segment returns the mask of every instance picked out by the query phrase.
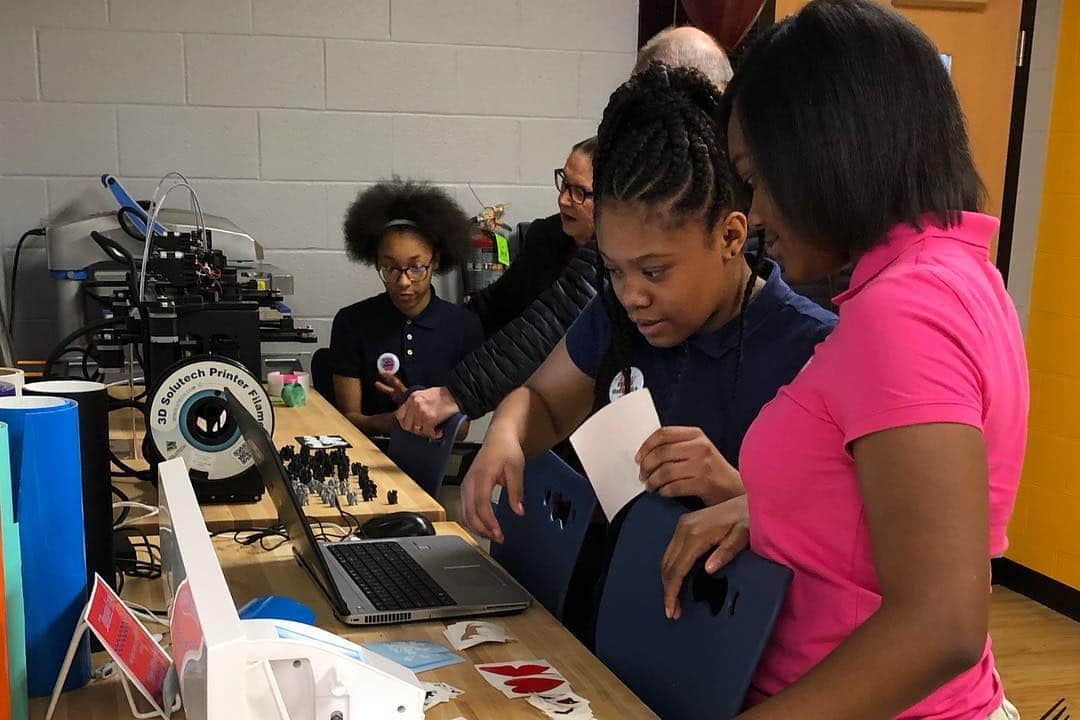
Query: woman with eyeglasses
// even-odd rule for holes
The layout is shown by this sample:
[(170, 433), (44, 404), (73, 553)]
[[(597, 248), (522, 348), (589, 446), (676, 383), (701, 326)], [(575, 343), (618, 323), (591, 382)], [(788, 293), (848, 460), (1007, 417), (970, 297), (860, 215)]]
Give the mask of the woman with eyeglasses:
[(429, 185), (395, 178), (364, 190), (347, 211), (344, 226), (345, 244), (349, 259), (377, 268), (386, 292), (342, 308), (334, 318), (331, 340), (335, 398), (338, 409), (368, 436), (388, 435), (395, 423), (394, 413), (407, 387), (415, 386), (431, 387), (445, 384), (450, 369), (483, 341), (483, 329), (475, 314), (437, 297), (432, 284), (432, 274), (449, 271), (459, 265), (469, 239), (468, 220), (461, 208), (442, 190)]
[(503, 276), (469, 300), (469, 306), (480, 318), (487, 335), (492, 335), (523, 312), (535, 298), (559, 278), (571, 259), (592, 240), (594, 234), (592, 181), (593, 157), (596, 147), (596, 137), (591, 137), (574, 145), (563, 166), (554, 171), (555, 187), (558, 192), (558, 214), (535, 220), (524, 226), (521, 249)]
[(441, 437), (440, 424), (459, 411), (474, 420), (493, 410), (506, 395), (523, 383), (550, 353), (570, 325), (595, 294), (597, 256), (593, 239), (593, 157), (598, 144), (595, 136), (574, 144), (563, 167), (554, 170), (559, 213), (528, 223), (520, 251), (501, 278), (471, 299), (467, 307), (478, 315), (489, 339), (453, 369), (446, 384), (413, 393), (396, 414), (400, 423), (418, 433), (434, 438)]

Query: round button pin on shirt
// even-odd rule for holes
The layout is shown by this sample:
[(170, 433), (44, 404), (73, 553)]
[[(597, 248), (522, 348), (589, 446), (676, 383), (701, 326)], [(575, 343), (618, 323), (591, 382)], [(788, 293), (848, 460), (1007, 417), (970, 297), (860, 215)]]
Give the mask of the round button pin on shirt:
[(644, 377), (642, 371), (636, 367), (631, 366), (629, 369), (630, 379), (629, 388), (627, 388), (624, 376), (624, 372), (620, 371), (613, 379), (609, 387), (609, 398), (610, 402), (614, 402), (626, 395), (641, 389), (645, 387)]
[(377, 372), (384, 374), (393, 375), (397, 373), (400, 368), (400, 360), (395, 354), (387, 352), (379, 356), (377, 360)]

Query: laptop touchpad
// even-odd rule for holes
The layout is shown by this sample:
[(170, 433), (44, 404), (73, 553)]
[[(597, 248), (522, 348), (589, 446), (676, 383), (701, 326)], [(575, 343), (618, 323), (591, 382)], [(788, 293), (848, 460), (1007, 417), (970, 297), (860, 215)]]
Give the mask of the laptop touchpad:
[(462, 565), (448, 565), (443, 567), (443, 571), (447, 574), (456, 587), (479, 588), (505, 586), (504, 580), (486, 564), (464, 564)]

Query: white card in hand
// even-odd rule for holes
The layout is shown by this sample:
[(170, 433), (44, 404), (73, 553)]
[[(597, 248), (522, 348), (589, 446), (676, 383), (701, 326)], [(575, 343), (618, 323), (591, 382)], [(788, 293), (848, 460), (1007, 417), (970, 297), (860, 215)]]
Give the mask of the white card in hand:
[(640, 469), (634, 458), (641, 445), (661, 426), (649, 389), (645, 388), (631, 393), (604, 407), (589, 419), (571, 435), (570, 440), (592, 484), (605, 515), (610, 521), (627, 504), (646, 489), (639, 479)]

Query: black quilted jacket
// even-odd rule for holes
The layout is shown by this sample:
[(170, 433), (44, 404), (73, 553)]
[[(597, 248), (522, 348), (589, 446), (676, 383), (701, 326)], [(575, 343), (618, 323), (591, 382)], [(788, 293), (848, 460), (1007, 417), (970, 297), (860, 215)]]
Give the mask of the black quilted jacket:
[[(451, 371), (448, 387), (462, 411), (473, 420), (493, 410), (503, 398), (525, 381), (551, 352), (573, 322), (595, 294), (597, 251), (593, 242), (569, 256), (557, 279), (531, 301), (521, 314), (505, 323), (476, 350), (467, 356)], [(552, 220), (548, 218), (531, 224), (528, 235), (533, 235), (533, 226)], [(530, 243), (538, 238), (528, 237)], [(518, 262), (526, 262), (524, 255)]]

